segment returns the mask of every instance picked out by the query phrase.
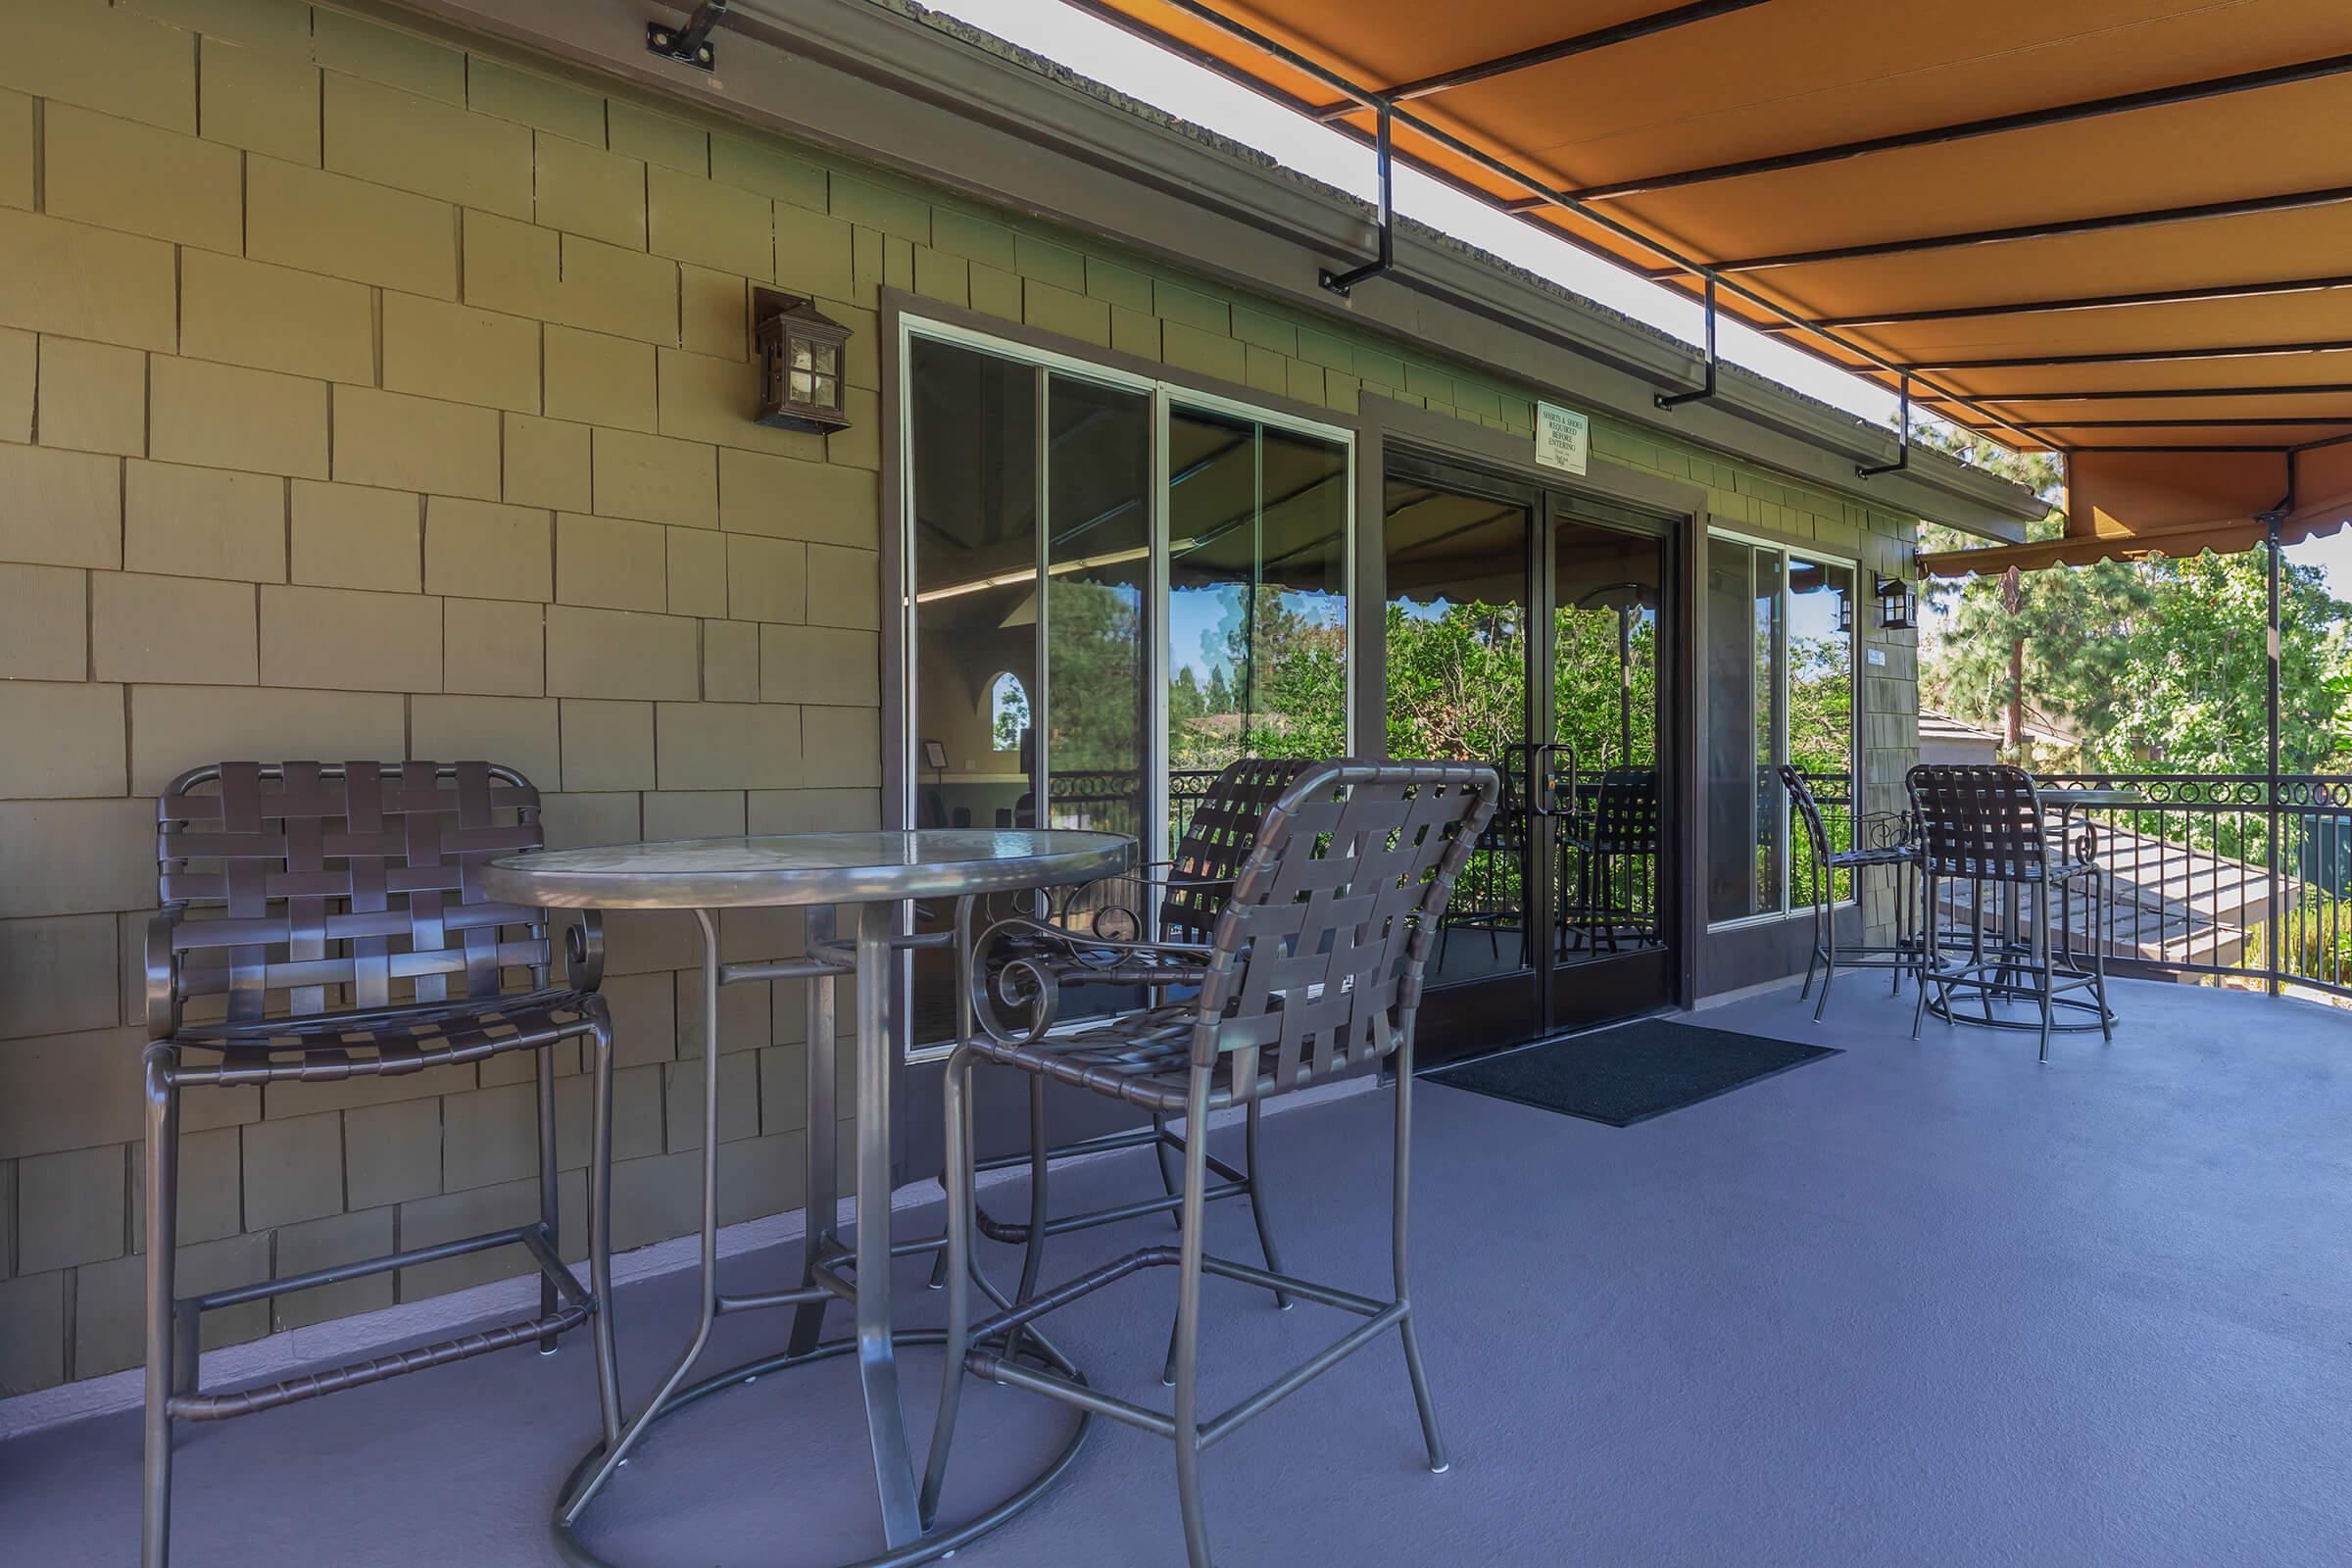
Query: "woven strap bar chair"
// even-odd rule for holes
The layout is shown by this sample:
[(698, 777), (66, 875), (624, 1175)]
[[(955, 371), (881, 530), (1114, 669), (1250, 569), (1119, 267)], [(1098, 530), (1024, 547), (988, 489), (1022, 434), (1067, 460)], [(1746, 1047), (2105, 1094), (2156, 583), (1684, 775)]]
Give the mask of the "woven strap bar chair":
[[(1821, 995), (1813, 1011), (1816, 1022), (1822, 1018), (1838, 967), (1891, 969), (1890, 994), (1899, 994), (1903, 974), (1919, 970), (1926, 946), (1917, 935), (1917, 869), (1920, 858), (1911, 821), (1905, 813), (1860, 813), (1850, 819), (1850, 835), (1857, 840), (1867, 835), (1874, 841), (1835, 850), (1817, 799), (1805, 775), (1785, 762), (1778, 767), (1779, 777), (1800, 820), (1810, 851), (1808, 889), (1812, 919), (1812, 949), (1799, 1002), (1810, 993), (1816, 964), (1822, 971)], [(1857, 904), (1862, 898), (1861, 872), (1874, 867), (1891, 867), (1894, 873), (1894, 940), (1891, 946), (1852, 946), (1840, 949), (1836, 934), (1837, 872), (1847, 871)]]
[[(2054, 1016), (2059, 1008), (2092, 1011), (2103, 1037), (2113, 1040), (2113, 1015), (2107, 1004), (2104, 947), (2095, 934), (2104, 879), (2090, 830), (2072, 843), (2055, 831), (2031, 775), (2009, 765), (1918, 764), (1905, 777), (1919, 833), (1925, 924), (1920, 995), (1912, 1030), (1916, 1039), (1927, 1010), (1951, 1021), (2011, 1028), (2039, 1027), (2039, 1060), (2047, 1062)], [(1972, 884), (1968, 949), (1948, 964), (1942, 954), (1940, 883), (1962, 879)], [(1987, 947), (1984, 926), (1984, 891), (1989, 883), (2005, 894), (2008, 933)], [(2085, 899), (2089, 968), (2082, 967), (2069, 935), (2073, 896), (2079, 889)], [(2035, 1002), (2038, 1015), (2033, 1020), (2004, 1019), (1994, 1008), (2003, 1000)], [(1955, 992), (1972, 992), (1982, 1005), (1975, 1015), (1955, 1011)]]
[[(492, 857), (542, 846), (538, 793), (518, 771), (486, 762), (238, 762), (196, 768), (171, 782), (158, 804), (161, 906), (146, 933), (146, 1302), (144, 1565), (162, 1568), (169, 1550), (173, 1422), (233, 1418), (520, 1345), (554, 1352), (561, 1334), (590, 1324), (606, 1441), (620, 1431), (607, 1234), (612, 1026), (600, 987), (604, 938), (596, 913), (564, 929), (564, 981), (557, 984), (548, 913), (486, 899), (477, 876)], [(185, 1298), (175, 1294), (175, 1219), (181, 1095), (192, 1090), (401, 1076), (527, 1051), (535, 1058), (540, 1216), (525, 1225)], [(201, 1317), (211, 1310), (504, 1247), (520, 1248), (541, 1280), (537, 1315), (366, 1361), (229, 1392), (204, 1392), (199, 1380)], [(591, 1079), (588, 1286), (559, 1258), (555, 1048), (585, 1041)]]
[[(1311, 762), (1308, 759), (1244, 758), (1219, 770), (1191, 814), (1170, 860), (1148, 864), (1118, 880), (1141, 896), (1095, 906), (1082, 925), (1066, 912), (1059, 921), (1019, 914), (993, 922), (978, 940), (969, 976), (975, 1021), (998, 1043), (1037, 1042), (1062, 1017), (1064, 990), (1130, 987), (1157, 1005), (1171, 989), (1202, 984), (1213, 929), (1269, 808)], [(1184, 1142), (1157, 1112), (1144, 1126), (1052, 1148), (1044, 1143), (1046, 1080), (1037, 1076), (1029, 1083), (1030, 1150), (979, 1162), (980, 1171), (1029, 1166), (1031, 1209), (1025, 1222), (1008, 1222), (977, 1209), (980, 1233), (1001, 1243), (1027, 1247), (1023, 1276), (1034, 1285), (1044, 1238), (1177, 1208), (1179, 1203), (1172, 1161), (1184, 1157)], [(1054, 1162), (1144, 1145), (1153, 1148), (1163, 1185), (1163, 1199), (1048, 1217), (1046, 1170)], [(1258, 1115), (1253, 1104), (1249, 1113), (1244, 1166), (1211, 1158), (1222, 1183), (1210, 1197), (1249, 1199), (1269, 1268), (1280, 1266), (1257, 1178)], [(1088, 905), (1094, 889), (1081, 887), (1063, 899), (1064, 910)], [(944, 1286), (948, 1268), (944, 1251), (935, 1262), (932, 1288)], [(1018, 1030), (1004, 1022), (1007, 1013), (1027, 1015)]]
[[(1317, 764), (1298, 777), (1268, 812), (1214, 928), (1198, 996), (1028, 1042), (974, 1041), (957, 1048), (945, 1080), (949, 1282), (945, 1379), (920, 1503), (927, 1522), (940, 1498), (965, 1373), (1039, 1394), (1171, 1439), (1191, 1568), (1210, 1565), (1199, 1468), (1201, 1450), (1391, 1329), (1399, 1333), (1431, 1469), (1447, 1463), (1420, 1356), (1409, 1298), (1406, 1235), (1414, 1019), (1430, 950), (1456, 879), (1494, 809), (1501, 786), (1493, 769), (1469, 763), (1338, 761)], [(984, 1322), (971, 1321), (973, 1209), (969, 1075), (985, 1061), (1185, 1120), (1180, 1244), (1146, 1248), (1050, 1289), (1025, 1291)], [(1214, 1111), (1378, 1071), (1396, 1069), (1391, 1295), (1379, 1298), (1206, 1253), (1203, 1207), (1213, 1189), (1205, 1130)], [(1172, 1415), (1104, 1394), (1070, 1376), (1012, 1362), (1011, 1349), (1041, 1317), (1141, 1270), (1177, 1269)], [(1223, 1413), (1204, 1417), (1197, 1400), (1203, 1275), (1233, 1280), (1360, 1317), (1352, 1330)]]
[(1559, 837), (1562, 851), (1573, 852), (1577, 879), (1573, 896), (1565, 900), (1560, 923), (1562, 950), (1618, 953), (1626, 940), (1638, 947), (1655, 946), (1660, 939), (1654, 874), (1659, 853), (1662, 823), (1658, 771), (1654, 767), (1620, 766), (1602, 772), (1588, 807), (1571, 796), (1569, 828)]

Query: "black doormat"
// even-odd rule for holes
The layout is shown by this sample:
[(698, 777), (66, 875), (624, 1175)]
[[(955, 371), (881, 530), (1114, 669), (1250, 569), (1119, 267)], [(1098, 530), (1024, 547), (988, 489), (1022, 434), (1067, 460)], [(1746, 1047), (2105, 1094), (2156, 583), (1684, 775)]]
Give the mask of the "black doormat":
[(1444, 1068), (1427, 1074), (1432, 1081), (1621, 1128), (1692, 1104), (1839, 1052), (1834, 1049), (1652, 1019), (1648, 1019)]

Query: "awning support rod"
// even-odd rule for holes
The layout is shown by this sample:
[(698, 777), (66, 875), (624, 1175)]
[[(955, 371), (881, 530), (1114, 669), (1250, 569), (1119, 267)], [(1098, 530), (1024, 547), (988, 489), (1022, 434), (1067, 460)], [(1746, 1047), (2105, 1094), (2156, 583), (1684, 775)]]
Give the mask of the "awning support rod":
[[(1381, 95), (1392, 103), (1401, 103), (1507, 74), (1594, 51), (1757, 6), (1767, 0), (1695, 0), (1671, 10), (1638, 18), (1560, 40), (1391, 86)], [(1315, 117), (1327, 122), (1358, 112), (1364, 106), (1351, 99), (1321, 107)]]
[(1378, 103), (1375, 150), (1378, 190), (1377, 216), (1378, 231), (1376, 260), (1339, 273), (1324, 269), (1318, 275), (1321, 286), (1345, 298), (1356, 284), (1389, 271), (1394, 267), (1395, 251), (1393, 177), (1392, 105), (1384, 99)]
[(1856, 466), (1857, 477), (1866, 478), (1907, 470), (1911, 448), (1911, 377), (1907, 372), (1901, 376), (1899, 384), (1898, 448), (1896, 459), (1892, 463), (1873, 466)]
[(1654, 396), (1655, 407), (1663, 411), (1670, 411), (1688, 403), (1712, 399), (1717, 393), (1719, 363), (1717, 345), (1717, 279), (1710, 273), (1704, 276), (1704, 358), (1703, 384), (1697, 389)]
[(1907, 324), (2156, 305), (2202, 302), (2326, 291), (2352, 287), (2352, 275), (2340, 275), (2205, 285), (2167, 290), (2129, 292), (1977, 305), (1940, 307), (1821, 318), (1809, 323), (1766, 324), (1760, 330), (1785, 331), (1815, 327), (1830, 329)]
[(2072, 367), (2162, 363), (2282, 356), (2352, 351), (2352, 338), (2236, 345), (2130, 350), (2050, 355), (1914, 361), (1914, 368), (1946, 371), (2020, 368), (2048, 368)]
[(2281, 904), (2282, 858), (2280, 840), (2280, 523), (2296, 507), (2298, 484), (2298, 453), (2290, 449), (2286, 454), (2287, 491), (2278, 506), (2262, 515), (2267, 534), (2268, 614), (2267, 660), (2268, 783), (2268, 906), (2266, 952), (2269, 994), (2278, 996), (2281, 984), (2282, 908)]
[[(1973, 395), (1975, 399), (1999, 404), (2076, 402), (2134, 401), (2181, 398), (2277, 397), (2306, 395), (2341, 395), (2352, 392), (2352, 381), (2194, 387), (2137, 387), (2098, 390), (2022, 391), (2014, 393), (1981, 392)], [(1930, 403), (1948, 403), (1962, 401), (1946, 395), (1930, 395), (1919, 400)], [(2194, 424), (2204, 421), (2192, 419), (2183, 422)]]
[(2146, 226), (2303, 210), (2352, 202), (2352, 186), (2336, 186), (2236, 199), (1896, 239), (1722, 261), (1714, 265), (1724, 272), (1745, 272), (1913, 254), (1920, 252), (2107, 232)]
[(2320, 79), (2352, 72), (2352, 55), (2339, 55), (2284, 66), (1831, 145), (1642, 177), (1619, 179), (1577, 188), (1571, 193), (1585, 200), (1608, 199), (1758, 174), (1803, 169), (1883, 152), (1936, 145), (2008, 132), (2044, 127), (2143, 109), (2166, 107), (2242, 92)]

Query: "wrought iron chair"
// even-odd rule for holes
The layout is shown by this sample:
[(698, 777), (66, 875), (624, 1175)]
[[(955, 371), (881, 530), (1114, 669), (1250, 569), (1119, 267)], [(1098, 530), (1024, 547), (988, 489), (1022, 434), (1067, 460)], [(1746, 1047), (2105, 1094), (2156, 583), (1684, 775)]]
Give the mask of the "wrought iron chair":
[[(1156, 898), (1156, 940), (1150, 909), (1114, 902), (1096, 907), (1081, 930), (1067, 912), (1085, 900), (1091, 888), (1070, 889), (1058, 921), (1042, 910), (998, 918), (975, 943), (970, 985), (976, 1021), (998, 1042), (1039, 1041), (1056, 1024), (1064, 988), (1112, 986), (1137, 987), (1157, 1003), (1170, 989), (1202, 984), (1213, 928), (1267, 810), (1311, 760), (1245, 758), (1227, 765), (1210, 782), (1187, 822), (1170, 860), (1146, 865), (1120, 879)], [(978, 1208), (980, 1232), (995, 1241), (1026, 1247), (1023, 1277), (1034, 1284), (1043, 1238), (1176, 1208), (1179, 1202), (1170, 1159), (1184, 1154), (1184, 1142), (1154, 1113), (1147, 1126), (1054, 1148), (1044, 1147), (1045, 1079), (1030, 1083), (1030, 1151), (979, 1162), (982, 1172), (1025, 1165), (1031, 1168), (1031, 1211), (1025, 1223), (1004, 1222)], [(1148, 1145), (1153, 1148), (1166, 1197), (1159, 1201), (1096, 1209), (1051, 1218), (1045, 1213), (1046, 1168), (1051, 1162)], [(1259, 1117), (1253, 1104), (1248, 1116), (1245, 1164), (1239, 1169), (1211, 1157), (1224, 1184), (1211, 1197), (1249, 1199), (1269, 1269), (1280, 1266), (1257, 1181)], [(1027, 1028), (1015, 1030), (1004, 1023), (999, 1007), (1028, 1012)], [(935, 1261), (932, 1288), (946, 1283), (945, 1253)]]
[[(1817, 799), (1804, 775), (1788, 763), (1778, 766), (1779, 777), (1802, 824), (1810, 850), (1809, 896), (1812, 918), (1812, 946), (1800, 1002), (1810, 993), (1816, 964), (1822, 970), (1822, 990), (1813, 1014), (1817, 1022), (1823, 1015), (1838, 966), (1892, 970), (1890, 994), (1899, 994), (1903, 973), (1918, 971), (1925, 948), (1915, 932), (1915, 871), (1920, 859), (1909, 817), (1902, 813), (1862, 813), (1851, 816), (1851, 835), (1871, 834), (1876, 843), (1834, 850)], [(1895, 868), (1895, 940), (1890, 947), (1862, 946), (1839, 951), (1836, 933), (1836, 872), (1849, 872), (1859, 901), (1861, 872), (1870, 867)]]
[[(1914, 1039), (1931, 1008), (1946, 1020), (2005, 1028), (2033, 1028), (2036, 1022), (2004, 1018), (1993, 1012), (1996, 998), (2037, 1002), (2040, 1059), (2046, 1063), (2055, 1010), (2064, 1007), (2094, 1011), (2102, 1037), (2112, 1041), (2113, 1018), (2106, 998), (2104, 945), (2093, 934), (2088, 970), (2077, 964), (2070, 936), (2061, 952), (2053, 930), (2070, 930), (2071, 899), (2080, 887), (2094, 917), (2103, 895), (2103, 873), (2096, 858), (2095, 829), (2071, 843), (2055, 833), (2031, 776), (2011, 765), (1918, 764), (1905, 777), (1919, 833), (1925, 923), (1920, 996), (1914, 1018)], [(1942, 962), (1939, 881), (1966, 878), (1973, 887), (1968, 954), (1952, 964)], [(1986, 883), (2005, 889), (2009, 933), (1987, 952), (1982, 915)], [(1982, 1006), (1976, 1015), (1954, 1011), (1954, 991), (1974, 990)], [(2032, 921), (2024, 941), (2016, 937), (2020, 919)]]
[[(1501, 785), (1492, 769), (1469, 763), (1339, 761), (1309, 768), (1270, 809), (1216, 924), (1199, 995), (1037, 1041), (1006, 1044), (984, 1038), (959, 1047), (949, 1064), (945, 1092), (950, 1281), (943, 1392), (920, 1501), (927, 1522), (938, 1503), (963, 1384), (959, 1371), (1029, 1390), (1173, 1439), (1187, 1548), (1193, 1568), (1209, 1566), (1199, 1468), (1201, 1449), (1392, 1328), (1400, 1333), (1431, 1469), (1447, 1464), (1411, 1320), (1406, 1237), (1414, 1019), (1431, 946), (1456, 878), (1495, 807)], [(969, 1076), (976, 1063), (993, 1062), (1185, 1120), (1181, 1245), (1148, 1247), (1043, 1293), (1026, 1291), (981, 1324), (970, 1321), (973, 1215)], [(1376, 1071), (1394, 1063), (1393, 1296), (1384, 1300), (1205, 1253), (1203, 1222), (1211, 1173), (1205, 1130), (1213, 1111)], [(1096, 1391), (1066, 1374), (1013, 1363), (1011, 1346), (1045, 1314), (1139, 1270), (1168, 1264), (1178, 1269), (1171, 1416)], [(1229, 1279), (1360, 1315), (1358, 1327), (1224, 1413), (1205, 1419), (1197, 1403), (1202, 1275)]]
[[(168, 1556), (173, 1422), (232, 1418), (527, 1343), (550, 1354), (564, 1332), (590, 1324), (606, 1441), (620, 1430), (608, 1255), (612, 1024), (600, 985), (604, 938), (595, 912), (564, 930), (564, 985), (555, 985), (547, 911), (493, 903), (478, 888), (478, 871), (493, 857), (541, 846), (538, 793), (520, 773), (487, 762), (243, 762), (199, 767), (172, 780), (158, 804), (161, 906), (146, 933), (146, 1304), (144, 1564), (161, 1568)], [(536, 1055), (541, 1213), (534, 1223), (183, 1298), (174, 1293), (175, 1208), (181, 1096), (186, 1090), (401, 1075), (527, 1050)], [(199, 1388), (200, 1323), (206, 1311), (507, 1246), (522, 1247), (541, 1276), (538, 1315), (423, 1347), (231, 1393)], [(575, 1038), (588, 1042), (592, 1087), (588, 1287), (559, 1258), (553, 1047)], [(506, 991), (509, 976), (528, 980), (527, 992)]]
[(1592, 951), (1617, 952), (1628, 934), (1638, 947), (1653, 946), (1659, 939), (1654, 889), (1644, 897), (1636, 897), (1635, 886), (1647, 890), (1659, 852), (1662, 813), (1657, 770), (1653, 767), (1621, 766), (1604, 771), (1593, 794), (1589, 817), (1576, 821), (1562, 838), (1563, 848), (1578, 852), (1578, 889), (1562, 920), (1564, 935), (1572, 933)]

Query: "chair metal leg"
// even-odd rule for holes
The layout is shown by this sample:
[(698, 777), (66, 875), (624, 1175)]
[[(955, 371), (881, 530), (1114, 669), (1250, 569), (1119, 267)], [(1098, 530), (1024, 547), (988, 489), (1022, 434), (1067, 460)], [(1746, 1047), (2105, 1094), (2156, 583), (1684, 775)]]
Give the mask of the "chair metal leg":
[(946, 1208), (947, 1318), (943, 1342), (942, 1381), (931, 1445), (918, 1502), (919, 1521), (926, 1533), (934, 1526), (965, 1377), (964, 1359), (969, 1346), (973, 1171), (966, 1109), (971, 1059), (961, 1048), (948, 1061), (943, 1082)]
[(1829, 888), (1826, 902), (1821, 880), (1821, 873), (1817, 867), (1814, 884), (1815, 923), (1818, 946), (1824, 961), (1822, 990), (1814, 1010), (1814, 1019), (1817, 1023), (1823, 1017), (1834, 982), (1837, 961), (1836, 953), (1834, 884)]
[(2034, 956), (2037, 963), (2040, 1012), (2040, 1031), (2039, 1061), (2047, 1064), (2052, 1020), (2055, 962), (2051, 931), (2049, 885), (2045, 882), (2035, 887), (2035, 947)]
[(1442, 1438), (1410, 1306), (1408, 1242), (1413, 1046), (1409, 1014), (1396, 1058), (1393, 1193), (1393, 1265), (1395, 1299), (1407, 1305), (1397, 1324), (1425, 1443), (1428, 1464), (1433, 1473), (1445, 1474), (1450, 1463)]
[(1198, 1386), (1200, 1294), (1204, 1241), (1204, 1193), (1206, 1182), (1206, 1129), (1211, 1069), (1196, 1067), (1192, 1073), (1186, 1119), (1186, 1146), (1175, 1344), (1173, 1436), (1176, 1451), (1177, 1482), (1189, 1568), (1212, 1568), (1200, 1486)]
[[(540, 1224), (543, 1237), (552, 1250), (561, 1249), (561, 1232), (559, 1211), (553, 1048), (543, 1047), (534, 1052), (541, 1208)], [(550, 1318), (560, 1309), (560, 1298), (553, 1281), (542, 1272), (540, 1314), (543, 1319)], [(537, 1349), (541, 1355), (553, 1355), (559, 1348), (559, 1336), (552, 1332), (541, 1336)]]
[(611, 1271), (612, 1146), (613, 1041), (609, 1016), (600, 1016), (587, 1048), (591, 1054), (591, 1153), (587, 1175), (590, 1288), (596, 1298), (593, 1332), (603, 1430), (608, 1446), (617, 1442), (622, 1425), (614, 1322), (614, 1293)]
[[(1028, 1075), (1028, 1101), (1030, 1149), (1030, 1204), (1022, 1266), (1014, 1300), (1025, 1301), (1034, 1294), (1040, 1273), (1048, 1215), (1050, 1160), (1045, 1129), (1046, 1082), (1042, 1076)], [(1023, 1331), (1017, 1326), (1006, 1334), (1004, 1355), (1006, 1360), (1017, 1359)]]
[[(1165, 1196), (1173, 1198), (1177, 1195), (1177, 1174), (1172, 1165), (1165, 1116), (1155, 1115), (1150, 1119), (1154, 1135), (1153, 1149), (1154, 1158)], [(1180, 1229), (1182, 1220), (1172, 1209), (1169, 1216), (1171, 1225)]]
[(166, 1046), (150, 1046), (145, 1055), (145, 1280), (147, 1296), (142, 1538), (142, 1568), (164, 1568), (168, 1560), (172, 1453), (169, 1399), (173, 1388), (173, 1302), (178, 1123), (177, 1093), (171, 1080), (172, 1054)]
[[(1939, 963), (1938, 921), (1936, 914), (1937, 879), (1932, 874), (1923, 872), (1922, 879), (1925, 919), (1921, 950), (1921, 967), (1912, 1033), (1914, 1041), (1919, 1040), (1928, 1003), (1931, 976)], [(1948, 1001), (1948, 987), (1943, 993)]]
[[(1264, 1201), (1260, 1140), (1261, 1102), (1253, 1098), (1248, 1105), (1246, 1124), (1246, 1169), (1249, 1191), (1249, 1200), (1266, 1269), (1277, 1275), (1283, 1271)], [(1277, 1290), (1275, 1298), (1278, 1310), (1289, 1311), (1294, 1303), (1287, 1294)]]
[[(805, 1004), (805, 1078), (810, 1181), (805, 1197), (802, 1288), (817, 1284), (816, 1265), (826, 1247), (832, 1243), (838, 1220), (835, 1088), (835, 979), (830, 975), (808, 978)], [(789, 1352), (797, 1356), (812, 1352), (820, 1338), (826, 1309), (823, 1301), (812, 1301), (797, 1308), (787, 1344)], [(812, 906), (807, 913), (805, 948), (814, 954), (817, 943), (834, 939), (837, 917), (829, 906)]]

